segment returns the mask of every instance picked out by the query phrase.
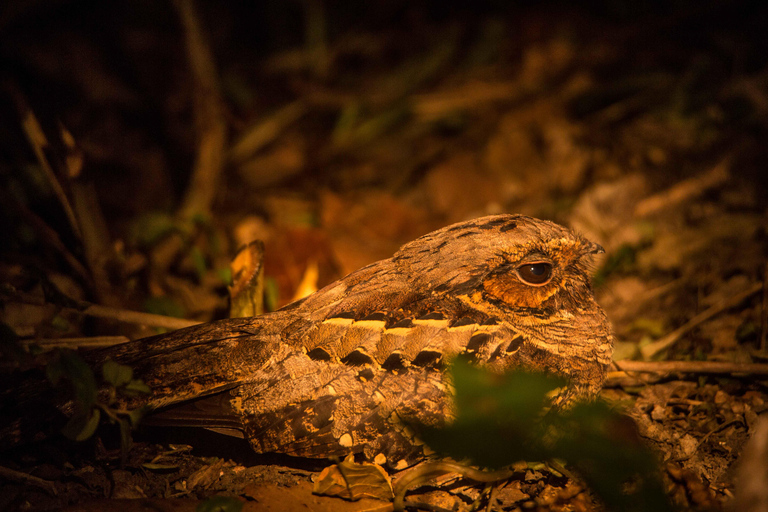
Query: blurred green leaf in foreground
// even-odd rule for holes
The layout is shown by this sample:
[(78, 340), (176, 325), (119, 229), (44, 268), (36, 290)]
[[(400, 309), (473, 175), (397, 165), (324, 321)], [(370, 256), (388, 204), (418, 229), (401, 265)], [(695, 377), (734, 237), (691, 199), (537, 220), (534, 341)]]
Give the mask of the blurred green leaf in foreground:
[(467, 460), (476, 465), (496, 469), (521, 461), (563, 460), (577, 472), (611, 511), (667, 511), (672, 510), (663, 488), (656, 460), (652, 454), (641, 442), (630, 419), (614, 411), (605, 402), (580, 403), (565, 412), (548, 410), (548, 395), (564, 384), (562, 380), (544, 375), (519, 371), (500, 375), (477, 368), (457, 359), (450, 368), (455, 388), (456, 420), (444, 429), (417, 427), (421, 437), (432, 449), (458, 460)]

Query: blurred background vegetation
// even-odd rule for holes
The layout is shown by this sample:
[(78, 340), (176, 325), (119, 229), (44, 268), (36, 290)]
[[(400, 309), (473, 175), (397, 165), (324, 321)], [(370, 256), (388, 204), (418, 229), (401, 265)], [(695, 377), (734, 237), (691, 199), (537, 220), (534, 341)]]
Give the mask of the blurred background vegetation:
[[(766, 312), (760, 297), (768, 256), (768, 35), (768, 4), (751, 1), (407, 1), (289, 0), (277, 2), (13, 0), (0, 4), (0, 248), (1, 318), (26, 346), (59, 346), (63, 339), (109, 343), (183, 325), (161, 322), (147, 326), (125, 321), (127, 311), (141, 311), (202, 322), (227, 316), (230, 262), (238, 248), (256, 239), (265, 241), (265, 300), (272, 310), (368, 263), (391, 255), (401, 244), (445, 224), (491, 213), (515, 212), (551, 219), (575, 228), (607, 248), (596, 277), (597, 294), (618, 332), (617, 357), (760, 363), (766, 359)], [(641, 433), (723, 500), (734, 486), (729, 472), (765, 403), (762, 380), (701, 378), (697, 381), (608, 389), (609, 398), (631, 402)], [(684, 496), (692, 484), (678, 471), (676, 480)]]

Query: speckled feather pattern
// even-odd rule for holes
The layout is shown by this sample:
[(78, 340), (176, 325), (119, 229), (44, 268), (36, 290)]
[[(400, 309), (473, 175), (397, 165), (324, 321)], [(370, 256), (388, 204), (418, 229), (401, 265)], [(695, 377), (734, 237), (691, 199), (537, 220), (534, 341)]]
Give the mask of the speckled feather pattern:
[[(555, 399), (560, 405), (592, 397), (601, 388), (611, 358), (613, 338), (609, 323), (594, 299), (590, 285), (591, 257), (599, 247), (554, 223), (517, 215), (496, 215), (452, 225), (426, 235), (403, 246), (393, 257), (364, 267), (303, 300), (261, 317), (220, 321), (141, 340), (99, 352), (97, 360), (113, 358), (134, 367), (135, 373), (154, 389), (149, 402), (157, 411), (154, 422), (240, 429), (257, 452), (277, 452), (315, 458), (361, 453), (399, 468), (426, 457), (431, 452), (413, 434), (407, 423), (415, 421), (434, 426), (445, 425), (453, 417), (451, 386), (443, 370), (455, 356), (465, 357), (496, 372), (521, 367), (566, 376), (570, 385)], [(531, 261), (551, 264), (551, 279), (541, 286), (531, 286), (515, 270)], [(124, 405), (133, 407), (148, 399), (139, 397)]]

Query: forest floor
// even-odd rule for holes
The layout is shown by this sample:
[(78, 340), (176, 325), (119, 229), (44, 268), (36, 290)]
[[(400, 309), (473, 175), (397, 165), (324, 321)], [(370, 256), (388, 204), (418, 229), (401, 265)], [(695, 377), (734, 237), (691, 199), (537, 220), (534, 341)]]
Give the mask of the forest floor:
[[(275, 309), (374, 261), (391, 256), (402, 244), (443, 225), (487, 214), (520, 213), (563, 223), (606, 249), (596, 269), (594, 291), (616, 330), (615, 362), (601, 395), (624, 410), (655, 454), (671, 500), (682, 509), (717, 510), (739, 503), (739, 510), (764, 510), (768, 477), (768, 207), (768, 41), (765, 35), (768, 7), (720, 2), (656, 4), (629, 14), (616, 4), (577, 9), (546, 1), (536, 8), (456, 10), (436, 14), (430, 2), (344, 14), (309, 1), (297, 12), (259, 12), (256, 7), (199, 6), (180, 0), (163, 8), (140, 2), (130, 9), (117, 3), (88, 11), (67, 2), (51, 9), (34, 6), (0, 12), (0, 55), (10, 64), (3, 80), (2, 228), (9, 242), (0, 249), (1, 321), (13, 330), (16, 345), (34, 353), (74, 339), (69, 346), (109, 343), (111, 335), (133, 339), (158, 332), (158, 328), (120, 320), (120, 312), (136, 310), (201, 322), (227, 317), (230, 262), (237, 248), (256, 239), (264, 241), (266, 308)], [(140, 430), (125, 461), (107, 433), (79, 444), (58, 440), (0, 455), (0, 510), (195, 510), (213, 495), (236, 497), (247, 510), (392, 510), (390, 501), (367, 498), (356, 502), (311, 493), (321, 465), (252, 455), (245, 445), (198, 437), (187, 446)], [(530, 462), (493, 490), (453, 477), (408, 496), (448, 510), (470, 510), (491, 500), (488, 510), (602, 510), (586, 485), (543, 464)], [(69, 298), (106, 308), (96, 317), (50, 299), (49, 282)], [(3, 372), (17, 368), (4, 340)], [(299, 34), (295, 40), (281, 33), (281, 22)]]

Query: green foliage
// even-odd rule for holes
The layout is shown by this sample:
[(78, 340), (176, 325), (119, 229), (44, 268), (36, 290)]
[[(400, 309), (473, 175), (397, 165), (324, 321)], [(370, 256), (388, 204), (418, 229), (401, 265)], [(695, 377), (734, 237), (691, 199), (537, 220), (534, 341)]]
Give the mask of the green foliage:
[(62, 433), (70, 439), (77, 441), (83, 441), (91, 437), (98, 427), (101, 417), (101, 413), (100, 409), (94, 407), (86, 411), (78, 411), (73, 415), (62, 429)]
[(64, 436), (77, 441), (82, 441), (91, 437), (96, 430), (103, 415), (112, 423), (118, 423), (120, 430), (124, 454), (130, 444), (130, 430), (137, 425), (146, 410), (142, 408), (131, 410), (122, 409), (117, 406), (118, 395), (131, 396), (150, 392), (149, 387), (139, 379), (133, 379), (133, 368), (108, 360), (102, 365), (101, 372), (107, 391), (106, 395), (100, 395), (95, 375), (91, 369), (76, 352), (61, 349), (46, 367), (46, 374), (53, 387), (59, 387), (64, 380), (69, 381), (73, 393), (74, 413), (62, 430)]
[(214, 496), (202, 502), (197, 505), (195, 512), (239, 512), (242, 510), (244, 503), (236, 498), (221, 496)]
[(107, 360), (102, 367), (102, 374), (105, 382), (115, 387), (125, 386), (127, 384), (133, 379), (133, 369), (127, 366), (119, 364), (112, 360)]
[(417, 427), (421, 437), (432, 449), (459, 460), (467, 459), (478, 466), (500, 468), (522, 460), (564, 460), (578, 471), (593, 491), (598, 494), (610, 510), (633, 511), (664, 511), (671, 510), (658, 475), (655, 459), (641, 443), (630, 420), (614, 411), (603, 402), (579, 404), (566, 412), (547, 411), (548, 395), (564, 383), (560, 380), (539, 374), (516, 372), (498, 376), (457, 360), (451, 370), (455, 385), (457, 414), (455, 422), (444, 429)]

